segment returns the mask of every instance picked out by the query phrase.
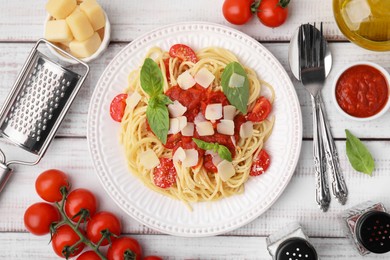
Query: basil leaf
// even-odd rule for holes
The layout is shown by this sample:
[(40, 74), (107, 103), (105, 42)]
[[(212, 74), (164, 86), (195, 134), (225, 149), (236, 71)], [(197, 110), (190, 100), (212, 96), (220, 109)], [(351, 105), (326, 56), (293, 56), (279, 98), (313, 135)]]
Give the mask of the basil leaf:
[(157, 96), (159, 94), (163, 93), (163, 76), (161, 71), (156, 62), (155, 62), (150, 58), (146, 58), (140, 72), (140, 81), (142, 89), (151, 97)]
[(157, 97), (158, 102), (165, 105), (173, 104), (173, 102), (169, 97), (164, 94), (159, 94)]
[(373, 171), (375, 167), (374, 159), (368, 150), (363, 143), (348, 130), (345, 130), (347, 139), (346, 142), (346, 152), (350, 163), (353, 168), (357, 171), (367, 174), (371, 176)]
[(168, 131), (169, 129), (169, 114), (168, 109), (166, 105), (158, 101), (157, 97), (153, 97), (149, 102), (146, 113), (147, 119), (151, 129), (153, 132), (163, 144), (166, 144)]
[[(244, 68), (237, 62), (230, 62), (225, 68), (222, 74), (221, 79), (221, 83), (224, 93), (228, 99), (230, 103), (234, 106), (241, 112), (246, 115), (249, 97), (249, 81), (246, 73)], [(244, 83), (242, 87), (230, 87), (229, 84), (230, 79), (233, 73), (243, 76), (245, 79)]]
[(230, 162), (232, 161), (232, 156), (230, 151), (226, 146), (215, 143), (206, 142), (202, 140), (194, 138), (192, 138), (192, 139), (198, 147), (204, 150), (211, 150), (218, 153), (218, 154), (221, 158)]

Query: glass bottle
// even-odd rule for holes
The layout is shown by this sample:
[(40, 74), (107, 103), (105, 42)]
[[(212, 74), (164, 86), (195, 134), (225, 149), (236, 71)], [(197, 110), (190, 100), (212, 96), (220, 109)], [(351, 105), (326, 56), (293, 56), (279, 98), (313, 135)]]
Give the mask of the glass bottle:
[(382, 254), (390, 251), (390, 215), (382, 203), (376, 203), (369, 201), (364, 203), (356, 205), (356, 206), (342, 213), (341, 216), (351, 239), (356, 247), (356, 248), (361, 255), (372, 253)]
[(298, 223), (293, 223), (279, 231), (275, 233), (270, 235), (266, 240), (268, 250), (273, 259), (274, 260), (296, 260), (294, 259), (302, 260), (319, 260), (316, 250), (314, 248)]

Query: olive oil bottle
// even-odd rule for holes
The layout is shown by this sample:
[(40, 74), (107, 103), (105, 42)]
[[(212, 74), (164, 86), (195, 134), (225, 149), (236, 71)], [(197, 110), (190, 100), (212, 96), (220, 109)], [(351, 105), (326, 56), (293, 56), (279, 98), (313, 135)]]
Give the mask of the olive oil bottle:
[(376, 51), (390, 51), (390, 0), (333, 0), (333, 10), (336, 21), (341, 32), (351, 41), (364, 48)]

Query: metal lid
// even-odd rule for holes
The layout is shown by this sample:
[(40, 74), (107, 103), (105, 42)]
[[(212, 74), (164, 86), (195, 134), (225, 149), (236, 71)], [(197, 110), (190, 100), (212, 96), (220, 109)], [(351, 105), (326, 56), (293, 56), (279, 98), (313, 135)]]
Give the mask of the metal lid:
[(380, 211), (371, 211), (362, 215), (358, 220), (356, 226), (356, 236), (358, 241), (368, 250), (374, 253), (380, 254), (385, 253), (390, 251), (390, 214)]
[(306, 240), (302, 238), (296, 237), (292, 238), (290, 238), (281, 243), (277, 249), (276, 252), (275, 257), (276, 255), (276, 260), (316, 260), (318, 259), (316, 251), (312, 245)]

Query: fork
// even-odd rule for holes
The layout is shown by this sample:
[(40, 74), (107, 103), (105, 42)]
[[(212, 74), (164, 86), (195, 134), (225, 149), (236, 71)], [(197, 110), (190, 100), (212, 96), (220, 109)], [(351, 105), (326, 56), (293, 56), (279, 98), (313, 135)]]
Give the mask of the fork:
[(322, 40), (322, 33), (318, 34), (317, 29), (313, 26), (309, 24), (304, 24), (299, 27), (298, 37), (299, 59), (300, 76), (302, 83), (311, 96), (313, 115), (313, 150), (315, 174), (317, 182), (316, 189), (316, 201), (319, 206), (324, 212), (327, 211), (330, 203), (330, 196), (328, 182), (326, 172), (326, 155), (324, 149), (322, 135), (323, 131), (321, 129), (324, 124), (319, 121), (320, 117), (324, 118), (321, 112), (321, 102), (319, 102), (320, 92), (323, 86), (325, 79), (324, 59), (320, 59), (324, 56), (324, 46)]

